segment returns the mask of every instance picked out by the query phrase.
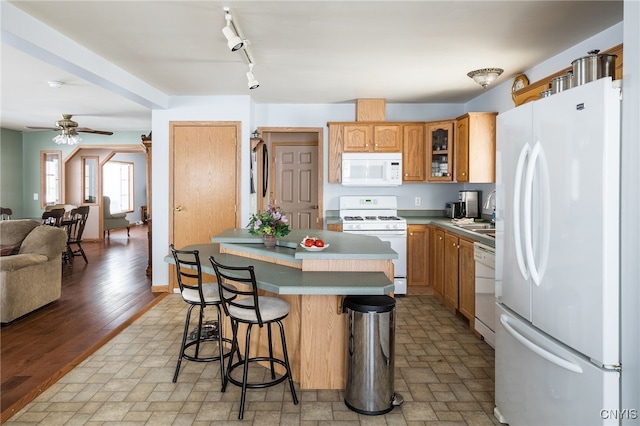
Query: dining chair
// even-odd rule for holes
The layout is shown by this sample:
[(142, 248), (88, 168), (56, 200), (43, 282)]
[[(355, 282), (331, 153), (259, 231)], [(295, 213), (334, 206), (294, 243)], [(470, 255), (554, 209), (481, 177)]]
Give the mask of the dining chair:
[(82, 246), (82, 237), (90, 209), (90, 206), (81, 206), (72, 210), (68, 221), (67, 230), (68, 239), (67, 240), (67, 256), (72, 263), (74, 257), (81, 256), (88, 265), (88, 260)]
[(65, 208), (57, 208), (43, 212), (42, 217), (42, 225), (48, 225), (60, 227), (62, 223), (65, 213)]
[[(188, 305), (180, 350), (173, 380), (175, 384), (179, 375), (182, 359), (198, 362), (204, 362), (219, 361), (222, 387), (224, 392), (224, 371), (224, 358), (230, 356), (230, 351), (224, 352), (224, 342), (232, 344), (231, 340), (224, 338), (222, 328), (222, 314), (220, 292), (216, 283), (203, 283), (202, 268), (198, 250), (177, 250), (172, 243), (170, 249), (175, 262), (179, 287), (182, 298)], [(204, 313), (207, 307), (215, 307), (217, 316), (217, 332), (209, 334), (203, 328)], [(198, 306), (198, 320), (197, 327), (191, 335), (192, 341), (188, 342), (189, 330), (192, 310)], [(204, 349), (204, 345), (208, 342), (214, 342), (218, 343), (217, 354), (206, 356), (201, 353)], [(234, 297), (233, 294), (224, 293), (226, 297)]]
[(0, 220), (10, 220), (12, 215), (13, 214), (12, 209), (8, 208), (0, 207)]
[[(233, 333), (231, 354), (227, 364), (227, 369), (221, 391), (225, 392), (227, 381), (242, 388), (238, 419), (243, 419), (247, 389), (267, 388), (288, 380), (294, 404), (299, 404), (291, 372), (282, 320), (289, 315), (290, 307), (289, 303), (277, 297), (259, 296), (254, 270), (254, 266), (233, 267), (218, 263), (212, 255), (209, 258), (217, 277), (220, 296), (225, 313), (230, 318)], [(251, 340), (251, 332), (254, 324), (261, 328), (266, 325), (268, 338), (268, 356), (251, 356), (250, 346)], [(249, 382), (248, 372), (250, 364), (259, 362), (268, 363), (270, 367), (271, 380), (263, 382)], [(273, 352), (271, 324), (276, 323), (279, 327), (282, 349), (282, 358), (277, 358)], [(237, 338), (239, 324), (245, 324), (246, 328), (244, 353), (240, 352)], [(285, 372), (281, 377), (276, 377), (274, 364), (278, 364), (284, 367)], [(242, 379), (238, 380), (232, 376), (233, 371), (240, 366), (243, 370)], [(234, 355), (238, 355), (238, 361), (234, 363)]]

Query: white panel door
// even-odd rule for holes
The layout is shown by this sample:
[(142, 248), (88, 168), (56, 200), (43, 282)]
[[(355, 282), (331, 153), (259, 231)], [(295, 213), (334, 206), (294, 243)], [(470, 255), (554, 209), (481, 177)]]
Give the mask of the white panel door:
[(547, 249), (543, 247), (536, 251), (537, 277), (532, 273), (532, 321), (535, 326), (583, 354), (606, 365), (616, 365), (619, 361), (618, 351), (619, 319), (618, 305), (619, 289), (618, 264), (619, 148), (619, 97), (607, 78), (551, 96), (534, 104), (534, 142), (541, 144), (536, 159), (535, 173), (542, 189), (535, 204), (543, 208), (534, 209), (534, 216), (540, 215), (533, 223), (536, 244), (544, 246), (545, 232), (552, 239)]
[(531, 320), (531, 292), (529, 278), (529, 272), (524, 259), (523, 216), (523, 198), (524, 174), (532, 145), (532, 104), (528, 103), (497, 116), (497, 163), (496, 186), (496, 298), (527, 320)]

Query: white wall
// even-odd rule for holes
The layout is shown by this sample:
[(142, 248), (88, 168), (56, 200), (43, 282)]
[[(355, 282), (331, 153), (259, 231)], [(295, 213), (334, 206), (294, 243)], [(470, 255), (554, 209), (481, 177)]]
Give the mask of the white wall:
[[(240, 185), (242, 189), (249, 188), (249, 180), (248, 176), (251, 127), (252, 120), (250, 114), (252, 107), (249, 96), (204, 96), (200, 97), (173, 97), (167, 110), (154, 110), (152, 116), (153, 147), (152, 152), (152, 194), (153, 246), (153, 285), (167, 285), (169, 281), (168, 276), (168, 266), (164, 261), (164, 257), (169, 253), (169, 211), (173, 207), (169, 205), (170, 190), (169, 181), (169, 122), (174, 121), (237, 121), (242, 123), (241, 132), (242, 156), (241, 161), (242, 173)], [(242, 191), (240, 199), (241, 217), (249, 217), (249, 191)]]

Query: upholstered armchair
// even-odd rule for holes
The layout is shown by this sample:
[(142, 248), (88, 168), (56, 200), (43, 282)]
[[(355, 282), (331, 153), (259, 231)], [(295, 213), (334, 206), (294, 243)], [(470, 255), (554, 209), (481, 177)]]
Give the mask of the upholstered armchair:
[(127, 228), (127, 236), (131, 235), (130, 234), (130, 222), (126, 218), (126, 213), (120, 213), (112, 214), (110, 210), (111, 199), (107, 196), (103, 196), (103, 239), (105, 233), (110, 237), (110, 230), (115, 229), (120, 229)]

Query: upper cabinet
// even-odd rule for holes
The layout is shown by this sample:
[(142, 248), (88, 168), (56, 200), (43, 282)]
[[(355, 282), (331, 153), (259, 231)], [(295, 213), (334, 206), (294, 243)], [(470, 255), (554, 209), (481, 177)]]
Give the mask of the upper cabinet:
[(428, 176), (426, 180), (437, 182), (451, 182), (453, 179), (453, 151), (454, 131), (455, 121), (450, 120), (446, 121), (430, 122), (426, 123), (426, 140)]
[(495, 183), (496, 121), (497, 112), (471, 112), (457, 118), (456, 123), (454, 142), (454, 181), (462, 183)]
[(399, 153), (403, 151), (403, 127), (405, 123), (393, 122), (327, 122), (329, 132), (328, 183), (341, 183), (341, 164), (343, 152), (395, 152)]
[(422, 122), (415, 124), (407, 124), (403, 125), (402, 153), (403, 161), (402, 165), (403, 169), (403, 181), (408, 182), (420, 182), (425, 180), (425, 126)]
[(343, 152), (401, 152), (401, 126), (396, 124), (365, 124), (356, 123), (352, 124), (343, 124)]

